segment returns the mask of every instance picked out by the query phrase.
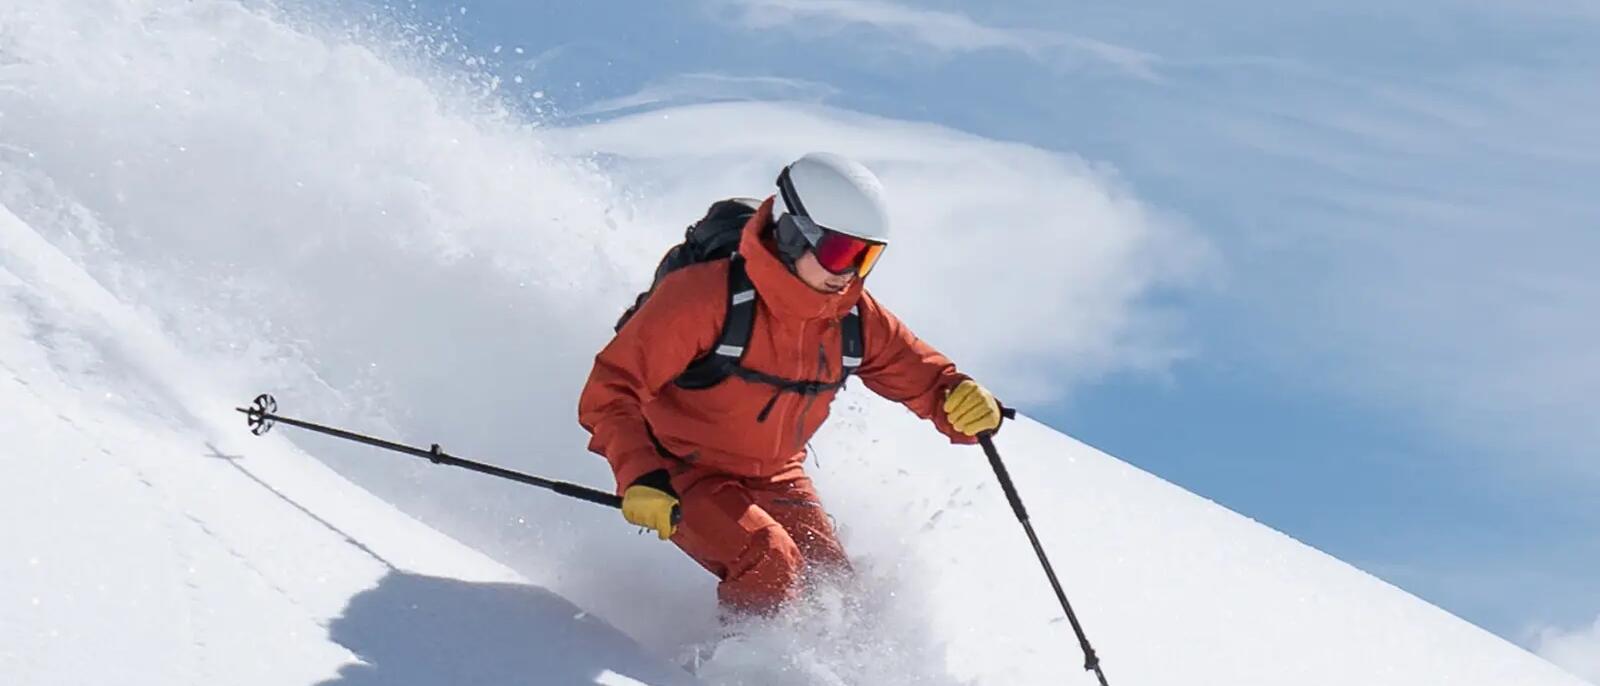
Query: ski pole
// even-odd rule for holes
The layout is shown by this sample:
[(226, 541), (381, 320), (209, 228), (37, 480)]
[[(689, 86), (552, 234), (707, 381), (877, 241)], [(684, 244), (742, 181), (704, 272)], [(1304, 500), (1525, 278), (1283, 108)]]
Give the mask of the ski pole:
[[(1065, 594), (1061, 585), (1031, 524), (1019, 494), (993, 442), (994, 431), (987, 431), (979, 434), (979, 441), (991, 465), (1014, 512), (1021, 524), (1076, 635), (1085, 658), (1084, 669), (1095, 673), (1101, 686), (1109, 686), (1100, 665), (1099, 660)], [(1004, 418), (1014, 418), (1015, 412), (1009, 408), (1001, 408)]]
[[(277, 406), (275, 399), (270, 394), (260, 394), (249, 408), (234, 408), (247, 416), (247, 423), (252, 433), (259, 436), (265, 434), (280, 423), (347, 440), (426, 459), (436, 464), (450, 465), (509, 480), (546, 489), (562, 495), (614, 508), (621, 508), (622, 498), (613, 494), (573, 483), (548, 479), (456, 457), (443, 451), (438, 444), (433, 444), (427, 450), (276, 414)], [(672, 516), (675, 523), (681, 519), (681, 512), (675, 507)]]

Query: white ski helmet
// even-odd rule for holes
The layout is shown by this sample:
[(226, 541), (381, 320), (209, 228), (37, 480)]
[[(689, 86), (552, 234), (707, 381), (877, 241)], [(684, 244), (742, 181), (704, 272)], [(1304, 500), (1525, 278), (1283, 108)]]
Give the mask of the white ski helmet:
[(783, 169), (777, 180), (778, 192), (774, 207), (774, 217), (777, 221), (775, 236), (780, 255), (791, 263), (808, 249), (822, 248), (827, 232), (841, 234), (876, 246), (869, 261), (862, 264), (860, 272), (863, 277), (889, 240), (889, 222), (882, 184), (872, 172), (859, 162), (831, 153), (813, 152), (803, 156)]
[(821, 227), (874, 242), (887, 243), (889, 239), (889, 222), (882, 184), (873, 172), (860, 163), (833, 153), (813, 152), (803, 156), (786, 167), (778, 182), (779, 192), (774, 214), (789, 213), (807, 217)]

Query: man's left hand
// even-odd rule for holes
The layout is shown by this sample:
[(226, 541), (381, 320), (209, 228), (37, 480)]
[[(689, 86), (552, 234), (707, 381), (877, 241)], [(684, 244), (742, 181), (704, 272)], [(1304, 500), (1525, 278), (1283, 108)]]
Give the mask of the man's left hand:
[(952, 427), (958, 432), (968, 436), (974, 436), (987, 431), (993, 431), (999, 427), (1001, 422), (1001, 410), (998, 402), (992, 394), (976, 382), (969, 379), (963, 381), (950, 391), (944, 403), (943, 408)]

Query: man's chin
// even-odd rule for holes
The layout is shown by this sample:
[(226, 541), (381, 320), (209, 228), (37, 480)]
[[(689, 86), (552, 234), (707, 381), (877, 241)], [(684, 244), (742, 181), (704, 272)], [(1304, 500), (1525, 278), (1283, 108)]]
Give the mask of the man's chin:
[(819, 279), (813, 280), (808, 278), (795, 271), (794, 276), (815, 291), (828, 294), (838, 294), (847, 290), (854, 283), (855, 279), (851, 279), (845, 280), (842, 284), (830, 279)]

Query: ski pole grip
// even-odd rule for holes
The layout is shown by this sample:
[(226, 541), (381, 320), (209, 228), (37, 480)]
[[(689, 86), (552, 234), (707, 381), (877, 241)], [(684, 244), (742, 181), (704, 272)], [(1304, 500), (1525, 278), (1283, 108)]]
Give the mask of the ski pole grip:
[[(616, 495), (579, 485), (566, 482), (555, 482), (551, 485), (551, 489), (563, 495), (618, 509), (622, 508), (622, 498)], [(678, 525), (682, 519), (681, 505), (674, 505), (671, 515), (671, 520), (674, 526)]]

